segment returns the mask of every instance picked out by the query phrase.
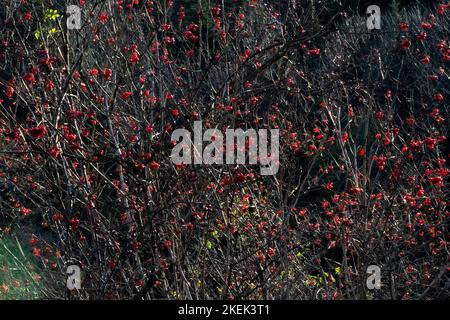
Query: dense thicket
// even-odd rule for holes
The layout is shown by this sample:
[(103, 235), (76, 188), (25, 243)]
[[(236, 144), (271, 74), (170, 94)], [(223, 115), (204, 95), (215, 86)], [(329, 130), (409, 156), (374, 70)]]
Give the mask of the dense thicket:
[[(448, 120), (450, 89), (449, 5), (443, 2), (383, 13), (382, 31), (367, 32), (364, 14), (339, 14), (338, 1), (291, 1), (280, 2), (256, 0), (238, 2), (200, 1), (203, 11), (185, 1), (79, 1), (83, 14), (82, 30), (66, 30), (64, 18), (53, 1), (28, 1), (15, 9), (5, 6), (0, 32), (0, 224), (2, 234), (13, 234), (26, 241), (37, 262), (45, 268), (45, 280), (53, 282), (56, 297), (64, 297), (64, 270), (68, 264), (80, 264), (83, 269), (83, 290), (71, 293), (74, 298), (151, 299), (349, 299), (364, 298), (405, 299), (444, 298), (449, 297)], [(261, 176), (258, 165), (174, 165), (170, 158), (173, 130), (181, 128), (192, 130), (194, 120), (201, 120), (205, 128), (280, 129), (280, 170), (275, 176)], [(382, 289), (370, 291), (366, 284), (368, 265), (378, 265), (382, 271)]]

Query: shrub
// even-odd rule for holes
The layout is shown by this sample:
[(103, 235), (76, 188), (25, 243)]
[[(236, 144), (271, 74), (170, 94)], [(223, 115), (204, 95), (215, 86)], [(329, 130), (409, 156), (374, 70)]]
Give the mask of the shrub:
[[(201, 14), (184, 22), (184, 9), (172, 1), (103, 1), (93, 4), (83, 1), (83, 29), (67, 31), (61, 16), (50, 7), (27, 4), (12, 12), (2, 29), (0, 59), (3, 68), (0, 138), (1, 213), (3, 223), (30, 223), (53, 237), (53, 242), (37, 237), (33, 247), (41, 250), (38, 258), (49, 270), (61, 274), (69, 263), (79, 263), (83, 269), (83, 290), (74, 293), (78, 298), (251, 299), (351, 299), (360, 298), (409, 299), (448, 297), (448, 148), (445, 144), (448, 129), (449, 7), (441, 4), (432, 14), (418, 9), (385, 15), (382, 32), (366, 32), (364, 18), (349, 17), (339, 24), (317, 20), (332, 1), (316, 7), (289, 2), (278, 7), (267, 1), (248, 1), (241, 5), (222, 8), (220, 3), (205, 7)], [(276, 176), (261, 176), (257, 165), (176, 166), (170, 161), (171, 132), (178, 128), (190, 129), (197, 118), (208, 128), (280, 128), (280, 170)], [(367, 266), (375, 264), (383, 270), (383, 290), (369, 291), (366, 286)]]

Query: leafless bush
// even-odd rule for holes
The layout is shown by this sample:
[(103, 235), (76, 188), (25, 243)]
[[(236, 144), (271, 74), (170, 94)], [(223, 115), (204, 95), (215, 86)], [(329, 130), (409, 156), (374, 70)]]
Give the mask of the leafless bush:
[[(82, 264), (84, 290), (71, 293), (79, 298), (218, 299), (275, 299), (440, 298), (448, 296), (448, 148), (445, 143), (448, 128), (449, 66), (449, 6), (440, 6), (434, 14), (411, 12), (390, 15), (381, 32), (369, 33), (354, 24), (355, 16), (342, 24), (332, 23), (343, 14), (321, 22), (325, 2), (315, 8), (306, 1), (291, 1), (277, 7), (270, 1), (253, 1), (225, 6), (202, 1), (193, 6), (198, 13), (192, 22), (184, 18), (186, 8), (171, 1), (104, 1), (82, 4), (83, 22), (82, 30), (69, 30), (48, 3), (30, 1), (7, 14), (8, 19), (2, 27), (0, 137), (0, 204), (3, 226), (32, 225), (34, 234), (29, 237), (36, 256), (44, 262), (58, 286), (64, 285), (61, 275), (68, 262)], [(276, 176), (260, 176), (257, 166), (174, 166), (170, 160), (171, 132), (178, 128), (191, 128), (194, 120), (201, 120), (207, 128), (280, 128), (281, 168)], [(375, 264), (382, 268), (382, 290), (369, 291), (366, 286), (366, 266)]]

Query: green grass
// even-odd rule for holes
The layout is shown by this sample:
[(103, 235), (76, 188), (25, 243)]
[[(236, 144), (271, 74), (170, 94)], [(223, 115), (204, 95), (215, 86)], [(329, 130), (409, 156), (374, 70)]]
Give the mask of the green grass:
[(33, 262), (33, 257), (24, 250), (16, 238), (0, 236), (0, 300), (27, 300), (44, 298), (44, 286), (39, 275), (39, 270)]

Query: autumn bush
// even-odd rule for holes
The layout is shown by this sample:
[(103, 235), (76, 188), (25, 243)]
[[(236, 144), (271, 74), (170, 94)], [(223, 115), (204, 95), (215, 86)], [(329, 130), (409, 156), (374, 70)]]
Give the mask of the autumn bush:
[[(450, 88), (449, 4), (437, 1), (431, 12), (419, 6), (383, 14), (382, 30), (368, 31), (363, 17), (339, 10), (331, 16), (327, 9), (338, 4), (334, 1), (226, 1), (199, 1), (187, 7), (177, 1), (78, 1), (83, 14), (81, 30), (67, 30), (64, 13), (54, 1), (25, 1), (17, 9), (7, 5), (1, 29), (0, 64), (0, 227), (3, 233), (19, 233), (27, 239), (29, 250), (44, 269), (42, 276), (54, 285), (61, 298), (94, 299), (445, 299), (450, 293), (448, 183), (449, 150), (447, 141)], [(175, 143), (170, 134), (177, 128), (192, 130), (194, 120), (202, 121), (204, 128), (280, 129), (280, 170), (275, 176), (262, 176), (258, 165), (174, 165), (169, 155)], [(72, 263), (82, 266), (83, 289), (65, 293), (64, 269)], [(370, 291), (366, 285), (368, 265), (378, 265), (382, 272), (382, 289)]]

